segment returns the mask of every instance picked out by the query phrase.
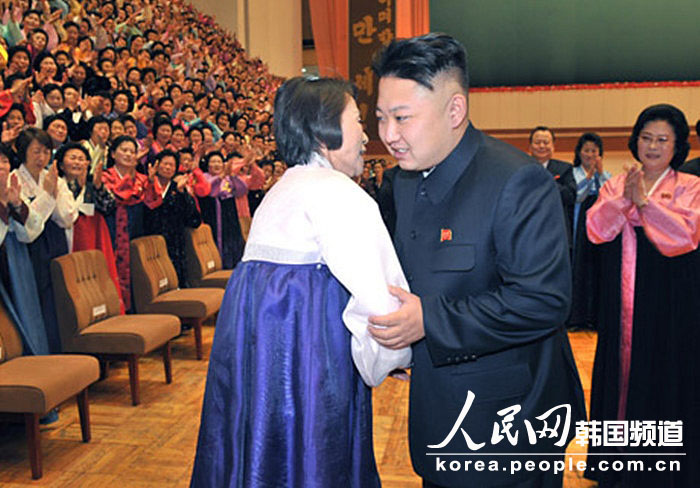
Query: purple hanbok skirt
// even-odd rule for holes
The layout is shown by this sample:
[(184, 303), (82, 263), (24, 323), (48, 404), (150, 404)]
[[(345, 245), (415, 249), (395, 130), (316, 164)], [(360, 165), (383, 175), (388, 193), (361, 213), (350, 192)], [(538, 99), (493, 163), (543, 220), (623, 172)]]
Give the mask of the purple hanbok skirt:
[(209, 367), (194, 469), (191, 487), (300, 488), (372, 488), (380, 486), (373, 450), (371, 392), (361, 379), (351, 359), (349, 334), (340, 316), (350, 296), (325, 265), (281, 265), (267, 262), (251, 261), (238, 264), (228, 285), (218, 318)]

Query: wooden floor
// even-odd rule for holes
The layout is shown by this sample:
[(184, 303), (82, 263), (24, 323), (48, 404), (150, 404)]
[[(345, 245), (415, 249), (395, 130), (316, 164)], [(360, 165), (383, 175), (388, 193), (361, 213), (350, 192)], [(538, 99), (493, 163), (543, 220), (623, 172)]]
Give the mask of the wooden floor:
[[(175, 340), (173, 350), (173, 384), (165, 385), (161, 359), (156, 353), (141, 360), (141, 405), (133, 408), (130, 403), (127, 367), (122, 363), (114, 364), (107, 379), (92, 386), (89, 391), (92, 432), (92, 442), (85, 444), (81, 442), (77, 407), (71, 402), (61, 406), (59, 422), (42, 428), (44, 477), (36, 482), (31, 479), (23, 426), (0, 424), (0, 487), (38, 486), (67, 488), (110, 487), (188, 487), (192, 467), (208, 361), (194, 360), (193, 338), (191, 334)], [(374, 391), (375, 452), (384, 488), (403, 488), (420, 487), (420, 482), (411, 469), (406, 436), (408, 382), (390, 379)], [(596, 335), (586, 332), (577, 332), (570, 335), (586, 396), (588, 400)], [(566, 473), (564, 486), (569, 488), (590, 487), (596, 485), (582, 479), (579, 473)], [(211, 325), (204, 327), (205, 352), (209, 352), (214, 329)]]

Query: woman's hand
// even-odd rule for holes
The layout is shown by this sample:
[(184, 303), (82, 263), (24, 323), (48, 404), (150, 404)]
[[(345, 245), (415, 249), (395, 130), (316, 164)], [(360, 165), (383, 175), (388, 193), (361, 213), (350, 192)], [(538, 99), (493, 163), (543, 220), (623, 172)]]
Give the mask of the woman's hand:
[(43, 181), (43, 189), (50, 195), (55, 199), (57, 194), (58, 172), (57, 163), (55, 163), (51, 165), (51, 166)]
[(2, 125), (2, 133), (0, 136), (0, 141), (4, 144), (11, 144), (18, 136), (21, 131), (22, 127), (19, 125), (10, 128), (8, 123), (5, 120)]
[(176, 188), (178, 192), (182, 193), (186, 188), (187, 178), (187, 176), (183, 174), (174, 177), (173, 180), (176, 184)]
[(10, 177), (10, 185), (7, 189), (6, 194), (7, 201), (14, 207), (16, 208), (20, 206), (22, 202), (21, 199), (21, 186), (19, 182), (18, 178), (16, 174), (12, 174)]
[(103, 169), (102, 165), (99, 161), (95, 167), (95, 169), (93, 173), (93, 184), (94, 188), (99, 190), (102, 186), (103, 182), (102, 181)]
[(604, 170), (603, 169), (603, 165), (602, 156), (598, 155), (595, 160), (595, 170), (597, 174), (602, 175)]
[(644, 207), (648, 202), (645, 185), (644, 184), (642, 167), (635, 165), (625, 167), (626, 173), (623, 196), (634, 203), (639, 208)]

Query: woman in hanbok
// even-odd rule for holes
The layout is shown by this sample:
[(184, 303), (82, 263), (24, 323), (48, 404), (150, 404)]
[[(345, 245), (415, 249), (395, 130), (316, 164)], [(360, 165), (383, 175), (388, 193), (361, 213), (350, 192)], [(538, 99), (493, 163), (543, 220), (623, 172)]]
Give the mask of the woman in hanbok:
[(126, 310), (131, 310), (130, 266), (130, 240), (144, 235), (144, 207), (156, 208), (162, 201), (160, 189), (154, 179), (156, 169), (152, 166), (148, 167), (149, 176), (136, 172), (137, 161), (136, 157), (138, 146), (136, 140), (126, 135), (117, 138), (109, 148), (108, 161), (108, 167), (103, 176), (104, 185), (116, 199), (116, 212), (105, 217), (110, 233), (114, 250), (122, 297)]
[[(698, 323), (700, 315), (700, 273), (698, 245), (700, 238), (700, 178), (676, 171), (688, 155), (688, 125), (684, 114), (674, 106), (663, 104), (647, 107), (638, 118), (629, 141), (629, 149), (641, 165), (630, 164), (621, 175), (612, 178), (601, 188), (599, 198), (587, 213), (587, 234), (592, 243), (599, 244), (604, 275), (601, 279), (597, 347), (593, 374), (590, 418), (597, 421), (625, 421), (626, 442), (617, 445), (589, 445), (589, 466), (594, 462), (634, 459), (636, 453), (649, 467), (659, 460), (681, 462), (681, 470), (601, 471), (592, 467), (585, 476), (598, 480), (601, 487), (695, 487), (700, 483), (698, 410), (700, 399), (697, 370), (700, 330)], [(682, 422), (681, 444), (667, 445), (674, 437), (665, 437), (668, 427), (659, 422)]]
[(596, 202), (601, 187), (612, 175), (603, 169), (603, 141), (596, 133), (587, 132), (580, 137), (575, 148), (573, 175), (575, 180), (577, 193), (573, 216), (573, 241), (572, 270), (573, 283), (571, 311), (567, 327), (581, 329), (594, 329), (596, 320), (596, 308), (598, 304), (598, 283), (601, 272), (597, 247), (590, 242), (586, 234), (586, 211)]
[(156, 180), (161, 189), (162, 203), (156, 207), (146, 210), (145, 217), (145, 229), (148, 234), (162, 235), (165, 239), (169, 257), (175, 269), (180, 287), (188, 287), (186, 259), (186, 228), (197, 228), (201, 223), (201, 217), (196, 205), (194, 197), (189, 193), (187, 186), (188, 176), (182, 174), (176, 175), (178, 167), (178, 157), (176, 153), (167, 149), (155, 155)]
[(283, 158), (292, 166), (266, 196), (255, 214), (244, 255), (229, 282), (219, 315), (210, 361), (197, 451), (191, 485), (195, 487), (371, 488), (380, 486), (372, 445), (371, 387), (380, 384), (392, 369), (408, 365), (410, 349), (393, 351), (383, 348), (368, 335), (368, 315), (396, 310), (399, 304), (388, 292), (388, 284), (408, 288), (375, 202), (350, 179), (361, 174), (366, 139), (351, 86), (342, 80), (293, 78), (279, 88), (275, 104), (275, 135)]
[(39, 217), (43, 225), (27, 236), (29, 240), (28, 248), (34, 270), (50, 352), (55, 353), (61, 352), (61, 344), (53, 293), (50, 270), (50, 263), (53, 258), (69, 253), (65, 230), (71, 228), (78, 216), (77, 205), (64, 179), (59, 177), (56, 164), (46, 169), (51, 157), (52, 143), (48, 133), (31, 126), (20, 133), (16, 141), (17, 155), (22, 164), (12, 173), (17, 175), (21, 189), (22, 200), (30, 207), (32, 213)]
[(231, 174), (231, 163), (224, 163), (222, 153), (215, 151), (208, 154), (204, 160), (205, 171), (204, 176), (210, 185), (210, 192), (208, 196), (199, 199), (200, 207), (203, 221), (211, 227), (213, 236), (222, 259), (222, 265), (224, 269), (233, 269), (242, 256), (244, 244), (235, 199), (248, 192), (245, 183), (236, 176)]
[(17, 174), (10, 175), (12, 153), (4, 146), (0, 144), (0, 299), (18, 327), (23, 342), (25, 354), (42, 355), (49, 354), (49, 345), (33, 268), (26, 242), (30, 242), (30, 238), (40, 234), (45, 222), (34, 212), (21, 197), (21, 187)]
[(104, 216), (113, 215), (116, 209), (116, 203), (114, 197), (105, 187), (102, 181), (103, 170), (101, 165), (97, 164), (93, 174), (87, 174), (90, 163), (90, 156), (88, 150), (78, 142), (69, 142), (58, 149), (55, 156), (55, 161), (58, 166), (59, 175), (64, 178), (77, 204), (79, 215), (72, 228), (66, 230), (68, 247), (71, 252), (84, 250), (99, 249), (104, 255), (108, 270), (117, 290), (120, 301), (120, 310), (123, 314), (125, 310), (121, 293), (112, 242)]

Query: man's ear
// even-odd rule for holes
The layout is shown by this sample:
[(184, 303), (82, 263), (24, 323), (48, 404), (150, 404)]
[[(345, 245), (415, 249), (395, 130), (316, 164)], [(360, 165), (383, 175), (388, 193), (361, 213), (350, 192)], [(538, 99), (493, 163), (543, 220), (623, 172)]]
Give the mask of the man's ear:
[(454, 129), (462, 124), (468, 116), (468, 103), (466, 95), (462, 93), (454, 93), (452, 96), (448, 104), (448, 112), (452, 128)]

